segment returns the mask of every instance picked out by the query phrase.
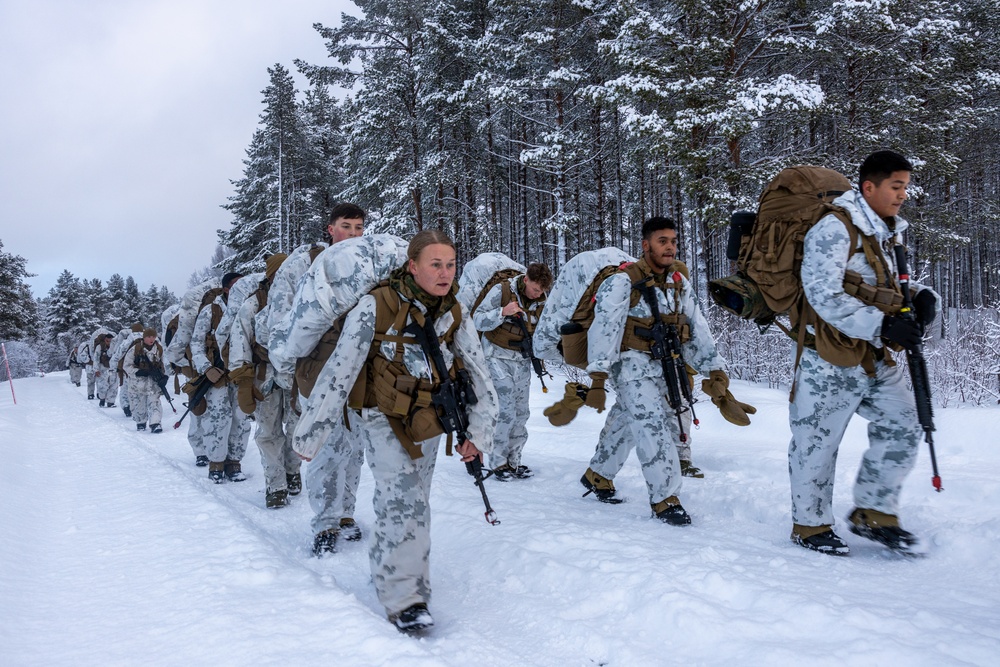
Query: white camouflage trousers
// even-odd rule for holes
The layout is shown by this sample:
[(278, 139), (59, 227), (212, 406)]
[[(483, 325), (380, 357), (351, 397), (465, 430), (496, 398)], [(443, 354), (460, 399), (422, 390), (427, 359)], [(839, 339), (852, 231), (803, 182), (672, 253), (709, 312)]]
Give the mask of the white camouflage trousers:
[(123, 408), (130, 408), (131, 404), (130, 387), (130, 382), (131, 378), (126, 375), (121, 380), (119, 398), (119, 405)]
[(198, 416), (191, 412), (187, 418), (189, 421), (188, 440), (195, 457), (206, 455), (206, 443), (203, 419), (206, 415)]
[(69, 369), (70, 380), (75, 384), (79, 385), (81, 381), (83, 368), (80, 365), (72, 364)]
[(791, 488), (793, 523), (805, 526), (834, 525), (832, 506), (835, 467), (839, 446), (849, 422), (855, 413), (868, 421), (869, 446), (863, 456), (854, 487), (854, 505), (898, 516), (898, 502), (903, 482), (915, 464), (921, 433), (912, 392), (906, 388), (901, 368), (876, 362), (876, 376), (870, 379), (860, 366), (849, 368), (835, 366), (821, 359), (815, 351), (805, 348), (795, 378), (795, 396), (790, 405), (789, 420), (792, 437), (789, 447), (789, 469)]
[(287, 490), (287, 475), (299, 473), (302, 461), (291, 448), (291, 436), (298, 418), (290, 404), (291, 393), (274, 383), (273, 389), (263, 400), (258, 402), (254, 413), (257, 426), (255, 436), (255, 441), (260, 452), (268, 492)]
[(138, 424), (161, 424), (162, 410), (160, 399), (161, 393), (158, 385), (150, 377), (137, 377), (131, 379), (128, 385), (130, 396), (130, 402), (133, 420)]
[(94, 367), (93, 365), (86, 365), (86, 369), (87, 389), (88, 396), (94, 396), (96, 387), (96, 379)]
[(314, 517), (311, 521), (314, 534), (338, 528), (341, 518), (353, 517), (356, 506), (356, 497), (362, 466), (364, 462), (365, 441), (359, 434), (361, 418), (352, 410), (349, 415), (352, 432), (347, 430), (342, 420), (337, 428), (332, 429), (330, 436), (315, 457), (306, 467), (305, 484)]
[(241, 461), (246, 451), (250, 429), (246, 416), (238, 407), (236, 385), (227, 384), (223, 387), (212, 387), (206, 394), (207, 409), (201, 417), (201, 426), (204, 436), (205, 452), (210, 462)]
[(530, 360), (524, 359), (511, 360), (494, 357), (489, 357), (487, 363), (499, 401), (499, 413), (495, 431), (493, 451), (490, 457), (490, 466), (495, 468), (506, 463), (515, 468), (521, 464), (521, 457), (528, 435), (526, 424), (530, 415), (529, 406), (529, 397), (532, 368)]
[(116, 370), (102, 366), (95, 366), (95, 385), (97, 398), (105, 401), (108, 406), (113, 406), (116, 400), (118, 387)]
[(440, 437), (432, 438), (421, 443), (424, 456), (415, 460), (411, 458), (394, 434), (385, 416), (373, 409), (366, 409), (360, 419), (352, 419), (352, 426), (363, 441), (367, 458), (375, 483), (373, 502), (375, 513), (375, 524), (370, 541), (370, 565), (378, 599), (390, 616), (420, 602), (429, 603), (431, 595), (429, 572), (430, 534), (431, 522), (429, 497)]
[(679, 440), (679, 429), (676, 416), (670, 411), (665, 398), (666, 386), (662, 378), (640, 378), (614, 383), (617, 395), (615, 404), (611, 407), (589, 467), (604, 478), (613, 479), (623, 467), (633, 447), (640, 462), (651, 504), (655, 504), (679, 492), (681, 485), (680, 466), (676, 444)]

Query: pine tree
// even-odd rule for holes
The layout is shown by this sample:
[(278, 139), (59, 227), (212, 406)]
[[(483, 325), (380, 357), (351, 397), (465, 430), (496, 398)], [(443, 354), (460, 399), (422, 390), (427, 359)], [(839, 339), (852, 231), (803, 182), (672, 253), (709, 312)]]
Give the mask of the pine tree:
[(110, 306), (106, 326), (113, 331), (117, 331), (128, 324), (125, 299), (126, 299), (125, 280), (120, 274), (115, 273), (108, 279), (106, 290)]
[(38, 328), (38, 317), (37, 306), (30, 289), (23, 279), (34, 276), (26, 270), (26, 261), (23, 257), (4, 252), (2, 240), (0, 243), (0, 340), (22, 340), (34, 334)]
[(64, 270), (60, 275), (55, 285), (48, 293), (45, 326), (50, 338), (68, 334), (71, 347), (91, 333), (96, 327), (90, 315), (91, 304), (84, 290), (83, 283), (68, 270)]
[(319, 177), (316, 154), (307, 137), (296, 100), (297, 93), (293, 78), (285, 67), (278, 64), (268, 69), (270, 85), (262, 91), (265, 108), (247, 154), (243, 179), (233, 182), (237, 192), (224, 207), (234, 215), (233, 227), (218, 232), (221, 243), (235, 250), (235, 254), (225, 260), (223, 270), (255, 271), (263, 264), (264, 256), (275, 252), (288, 252), (312, 236), (315, 219), (309, 207), (310, 198)]

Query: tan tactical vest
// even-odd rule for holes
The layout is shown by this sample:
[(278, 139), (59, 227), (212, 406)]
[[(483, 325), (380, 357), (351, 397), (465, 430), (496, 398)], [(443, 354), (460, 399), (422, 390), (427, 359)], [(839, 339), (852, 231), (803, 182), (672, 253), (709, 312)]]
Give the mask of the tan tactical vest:
[[(400, 298), (398, 292), (384, 281), (371, 292), (376, 301), (375, 335), (369, 350), (366, 362), (348, 398), (348, 407), (352, 409), (376, 408), (386, 416), (393, 431), (411, 457), (415, 459), (422, 457), (420, 446), (414, 444), (444, 433), (436, 409), (432, 404), (432, 396), (441, 381), (436, 368), (429, 363), (434, 380), (413, 377), (403, 363), (404, 344), (418, 345), (416, 338), (402, 333), (410, 317), (421, 327), (425, 321), (423, 311)], [(453, 323), (439, 339), (440, 346), (450, 345), (461, 322), (461, 306), (456, 302), (452, 309)], [(395, 342), (395, 356), (390, 360), (381, 354), (382, 342)], [(456, 355), (448, 376), (453, 380), (464, 366)], [(451, 454), (451, 443), (449, 438), (447, 453)]]
[[(602, 269), (586, 288), (570, 321), (581, 326), (581, 332), (561, 335), (563, 357), (567, 364), (583, 369), (588, 366), (588, 333), (594, 319), (594, 306), (598, 289), (605, 280), (616, 273), (625, 273), (633, 286), (643, 280), (652, 281), (652, 276), (644, 275), (637, 263), (628, 262), (619, 266), (609, 266)], [(653, 321), (652, 317), (641, 318), (629, 315), (626, 320), (620, 351), (632, 349), (649, 353), (653, 340), (640, 334), (636, 329), (649, 329)], [(671, 290), (673, 294), (674, 313), (660, 313), (660, 318), (665, 324), (675, 326), (682, 344), (690, 340), (690, 327), (687, 317), (680, 312), (679, 299), (681, 285), (678, 280), (661, 288), (665, 291)], [(637, 306), (642, 297), (638, 289), (632, 288), (630, 296), (630, 310)], [(671, 268), (671, 272), (680, 269), (676, 265)]]
[[(524, 338), (521, 328), (506, 319), (498, 328), (482, 333), (492, 344), (510, 350), (521, 350), (520, 345)], [(545, 303), (545, 299), (539, 299), (532, 302), (525, 311), (524, 323), (529, 335), (533, 333)], [(500, 307), (502, 308), (517, 298), (511, 288), (509, 280), (504, 280), (499, 283), (502, 291)]]

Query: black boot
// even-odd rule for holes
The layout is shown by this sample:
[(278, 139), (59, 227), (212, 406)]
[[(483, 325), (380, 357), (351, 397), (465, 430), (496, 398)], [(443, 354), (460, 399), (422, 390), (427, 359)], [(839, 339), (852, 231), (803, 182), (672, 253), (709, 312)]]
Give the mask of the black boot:
[(433, 619), (429, 612), (425, 603), (418, 603), (411, 606), (399, 613), (391, 616), (390, 619), (400, 632), (409, 634), (413, 633), (417, 633), (428, 628), (433, 627), (434, 623)]
[(150, 424), (150, 429), (151, 433), (160, 433), (162, 432), (162, 428), (160, 424), (156, 423), (157, 424)]
[(353, 518), (345, 517), (340, 520), (340, 537), (348, 541), (360, 541), (362, 537), (361, 529), (356, 523)]
[(239, 461), (227, 460), (224, 463), (224, 471), (227, 479), (232, 482), (241, 482), (246, 480), (247, 478), (241, 469), (241, 464)]
[[(812, 527), (794, 525), (791, 538), (794, 543), (805, 548), (822, 553), (835, 556), (848, 556), (850, 552), (849, 546), (829, 528), (816, 533), (810, 534)], [(824, 525), (817, 528), (826, 528)]]
[(215, 484), (221, 484), (225, 481), (224, 462), (210, 462), (208, 476)]
[(324, 555), (336, 553), (337, 549), (338, 533), (337, 529), (323, 531), (319, 533), (314, 537), (313, 554), (320, 559)]
[(302, 479), (300, 473), (294, 473), (292, 474), (286, 474), (286, 481), (288, 494), (292, 496), (298, 495), (302, 489)]
[(671, 496), (652, 506), (653, 511), (658, 519), (667, 524), (677, 526), (691, 525), (691, 518), (682, 506), (676, 496)]
[(203, 455), (197, 455), (195, 465), (198, 467), (204, 467), (209, 465), (209, 461), (207, 456)]
[(873, 510), (855, 508), (848, 518), (849, 528), (853, 533), (881, 544), (893, 551), (906, 555), (919, 555), (919, 540), (916, 536), (900, 527), (898, 523), (898, 517)]
[(106, 406), (105, 401), (104, 399), (100, 399), (99, 403), (99, 407), (103, 407), (102, 408)]
[(265, 504), (267, 509), (283, 507), (289, 505), (287, 490), (281, 489), (282, 490), (271, 491), (267, 491), (266, 494)]
[(620, 504), (624, 500), (615, 496), (616, 492), (612, 480), (605, 478), (588, 468), (580, 481), (583, 486), (588, 490), (583, 496), (585, 497), (592, 493), (599, 501), (610, 504)]
[(145, 431), (146, 427), (146, 423), (137, 423), (136, 426), (137, 431)]
[(126, 417), (129, 418), (132, 416), (132, 412), (128, 406), (123, 406), (123, 411)]

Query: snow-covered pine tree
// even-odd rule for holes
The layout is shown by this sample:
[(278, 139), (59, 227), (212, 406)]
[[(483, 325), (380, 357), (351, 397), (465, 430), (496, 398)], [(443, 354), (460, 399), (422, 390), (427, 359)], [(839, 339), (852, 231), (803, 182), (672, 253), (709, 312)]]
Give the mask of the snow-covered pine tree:
[(3, 251), (3, 244), (0, 240), (0, 340), (22, 340), (34, 334), (38, 328), (38, 319), (37, 306), (25, 279), (34, 275), (26, 270), (26, 261), (23, 257)]
[(223, 207), (234, 215), (231, 228), (219, 231), (220, 242), (236, 252), (221, 265), (222, 270), (254, 271), (263, 266), (264, 256), (276, 252), (287, 252), (301, 244), (306, 237), (311, 241), (310, 225), (314, 218), (308, 207), (309, 199), (316, 173), (314, 152), (300, 118), (294, 81), (287, 69), (279, 63), (268, 69), (269, 84), (262, 92), (265, 109), (260, 116), (261, 122), (248, 148), (243, 178), (233, 182), (236, 192)]

